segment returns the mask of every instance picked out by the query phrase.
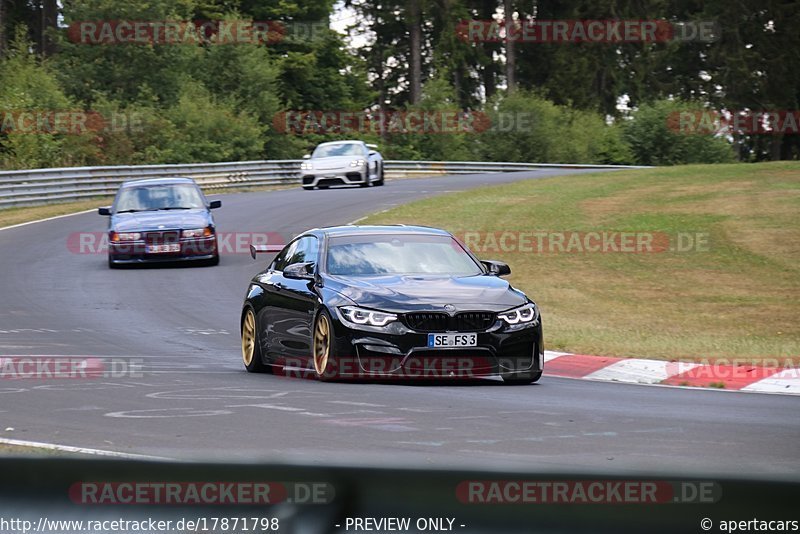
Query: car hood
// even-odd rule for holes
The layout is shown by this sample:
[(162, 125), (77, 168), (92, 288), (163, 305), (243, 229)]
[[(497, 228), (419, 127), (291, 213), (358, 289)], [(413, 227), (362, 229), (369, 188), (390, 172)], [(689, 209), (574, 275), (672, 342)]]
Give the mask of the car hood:
[(350, 168), (350, 162), (356, 160), (361, 159), (366, 161), (366, 156), (336, 156), (332, 157), (313, 158), (309, 161), (313, 164), (313, 170), (330, 170), (335, 169)]
[(326, 286), (345, 296), (360, 306), (389, 311), (401, 312), (421, 310), (430, 311), (442, 311), (446, 305), (451, 305), (458, 311), (479, 310), (502, 311), (527, 303), (527, 297), (521, 292), (515, 289), (506, 280), (490, 275), (482, 275), (458, 277), (450, 276), (416, 276), (412, 275), (365, 277), (342, 277), (329, 275), (326, 279)]
[(130, 231), (145, 231), (167, 229), (203, 228), (211, 223), (211, 218), (209, 212), (203, 209), (194, 209), (190, 210), (149, 211), (115, 214), (111, 222), (111, 230), (119, 232)]

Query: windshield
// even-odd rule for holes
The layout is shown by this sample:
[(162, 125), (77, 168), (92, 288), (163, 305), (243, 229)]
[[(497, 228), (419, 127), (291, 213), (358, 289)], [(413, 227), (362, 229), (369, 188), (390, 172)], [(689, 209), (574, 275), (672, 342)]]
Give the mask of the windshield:
[(340, 144), (328, 144), (318, 146), (313, 153), (312, 157), (315, 158), (345, 156), (365, 156), (365, 151), (362, 145), (353, 143), (342, 143)]
[(482, 274), (482, 269), (451, 236), (438, 236), (399, 234), (386, 236), (352, 236), (332, 238), (328, 247), (327, 260), (327, 272), (332, 275), (353, 276), (406, 275), (417, 274), (465, 276)]
[(143, 186), (127, 187), (120, 190), (116, 203), (116, 212), (120, 213), (127, 212), (175, 209), (197, 209), (204, 208), (205, 204), (202, 196), (196, 187), (190, 184), (163, 184)]

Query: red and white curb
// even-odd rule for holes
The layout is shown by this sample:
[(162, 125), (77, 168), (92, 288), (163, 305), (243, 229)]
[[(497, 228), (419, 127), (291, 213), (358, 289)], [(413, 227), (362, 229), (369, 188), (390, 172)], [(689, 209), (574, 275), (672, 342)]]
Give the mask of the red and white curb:
[(800, 368), (761, 367), (752, 365), (736, 365), (708, 364), (570, 354), (561, 352), (546, 351), (544, 374), (548, 376), (637, 384), (712, 388), (720, 390), (796, 395), (800, 395)]

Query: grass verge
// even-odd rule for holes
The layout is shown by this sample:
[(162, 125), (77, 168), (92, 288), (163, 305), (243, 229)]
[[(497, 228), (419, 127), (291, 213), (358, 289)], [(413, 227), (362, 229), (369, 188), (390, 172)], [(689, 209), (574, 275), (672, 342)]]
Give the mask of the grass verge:
[(111, 204), (112, 197), (97, 197), (99, 198), (80, 201), (28, 207), (19, 207), (4, 209), (0, 209), (0, 228), (61, 215), (76, 213), (101, 206)]
[[(543, 311), (547, 348), (577, 353), (662, 359), (740, 359), (762, 364), (797, 364), (800, 349), (800, 164), (787, 162), (757, 164), (685, 166), (581, 175), (535, 180), (434, 197), (367, 217), (361, 224), (421, 224), (445, 228), (460, 237), (483, 259), (500, 259), (512, 265), (511, 282), (537, 300)], [(631, 232), (641, 244), (632, 246), (633, 252), (592, 251), (598, 240), (588, 241), (591, 233), (611, 235), (615, 232)]]
[(14, 445), (0, 444), (0, 456), (7, 455), (49, 455), (47, 456), (56, 455), (64, 455), (65, 453), (55, 450), (46, 449), (38, 447), (34, 447)]

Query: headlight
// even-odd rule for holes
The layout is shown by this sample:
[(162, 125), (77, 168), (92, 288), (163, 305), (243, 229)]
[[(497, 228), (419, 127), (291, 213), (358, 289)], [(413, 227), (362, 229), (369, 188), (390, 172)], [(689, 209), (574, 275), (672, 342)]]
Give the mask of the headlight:
[(211, 227), (204, 227), (206, 228), (188, 229), (182, 231), (182, 237), (187, 238), (193, 238), (208, 237), (213, 234)]
[(365, 165), (366, 163), (366, 161), (362, 159), (358, 159), (360, 160), (354, 160), (350, 162), (350, 166), (353, 167), (360, 167)]
[(382, 327), (393, 321), (397, 320), (397, 315), (389, 313), (371, 310), (350, 306), (337, 308), (343, 317), (348, 321), (355, 324)]
[(111, 240), (116, 242), (121, 241), (133, 241), (141, 239), (141, 233), (137, 232), (125, 232), (121, 233), (113, 232), (111, 234)]
[(535, 304), (528, 304), (509, 311), (498, 314), (498, 317), (505, 321), (508, 325), (513, 325), (534, 322), (539, 316), (539, 311)]
[(300, 169), (303, 170), (313, 170), (313, 164), (309, 162), (304, 162), (300, 164)]

